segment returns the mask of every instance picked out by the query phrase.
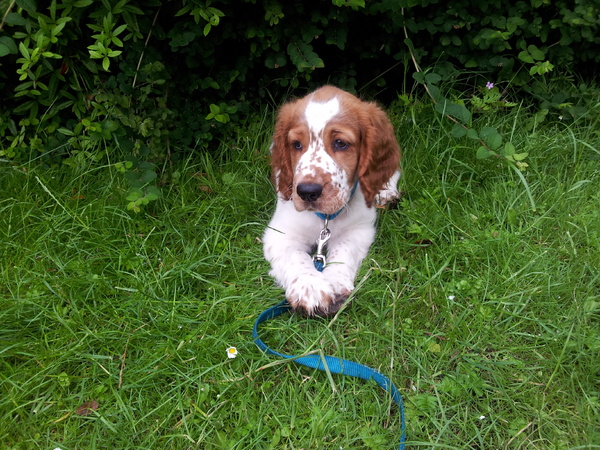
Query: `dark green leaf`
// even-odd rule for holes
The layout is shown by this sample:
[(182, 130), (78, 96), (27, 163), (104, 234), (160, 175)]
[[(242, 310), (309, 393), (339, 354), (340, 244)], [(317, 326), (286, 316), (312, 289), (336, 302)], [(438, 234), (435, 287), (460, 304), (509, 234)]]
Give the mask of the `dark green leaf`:
[(467, 133), (467, 137), (474, 140), (479, 140), (479, 136), (476, 130), (474, 129), (468, 129)]
[(483, 127), (479, 134), (480, 138), (493, 150), (498, 149), (502, 143), (502, 137), (494, 127)]
[(515, 149), (514, 145), (510, 142), (507, 142), (504, 147), (503, 151), (500, 153), (504, 156), (510, 156), (515, 154)]
[(469, 110), (463, 105), (455, 103), (446, 102), (446, 114), (458, 119), (465, 124), (469, 122), (471, 118), (471, 114)]
[(287, 63), (287, 59), (284, 53), (278, 53), (277, 54), (273, 54), (268, 57), (265, 59), (265, 63), (266, 67), (271, 68), (279, 68), (285, 66)]
[(451, 135), (456, 138), (460, 138), (466, 135), (468, 130), (459, 124), (457, 122), (453, 127), (451, 131)]
[(545, 59), (545, 51), (543, 51), (534, 45), (528, 45), (527, 49), (529, 53), (534, 60), (536, 60), (540, 61)]
[(156, 198), (159, 198), (162, 194), (161, 189), (156, 186), (149, 186), (147, 189), (148, 196), (149, 195), (151, 195)]
[(445, 100), (441, 95), (440, 90), (437, 86), (428, 84), (427, 87), (429, 93), (433, 99), (433, 100), (437, 102), (441, 102)]
[(5, 25), (16, 26), (25, 26), (27, 22), (20, 14), (16, 13), (13, 12), (6, 15), (5, 21)]
[(526, 63), (530, 63), (530, 64), (534, 63), (534, 59), (531, 56), (527, 51), (521, 51), (518, 55), (519, 60), (520, 60)]
[(156, 179), (157, 178), (157, 174), (155, 171), (151, 170), (147, 170), (142, 174), (141, 178), (140, 178), (143, 183), (148, 183)]
[(477, 151), (476, 155), (477, 159), (483, 159), (487, 158), (493, 154), (493, 153), (489, 151), (486, 147), (482, 146), (480, 146)]
[(432, 72), (425, 74), (425, 79), (427, 83), (431, 83), (435, 84), (439, 82), (442, 78), (439, 74)]
[(140, 198), (142, 195), (142, 194), (139, 190), (135, 189), (133, 191), (132, 189), (126, 197), (126, 200), (133, 202)]
[(35, 0), (17, 0), (16, 2), (18, 6), (24, 9), (27, 13), (31, 14), (36, 12), (37, 10), (37, 6)]
[(525, 159), (528, 155), (527, 151), (522, 153), (516, 153), (512, 155), (513, 159), (516, 161), (521, 161)]
[(18, 51), (17, 46), (13, 40), (13, 39), (7, 36), (1, 36), (0, 39), (0, 56), (3, 56), (9, 54), (16, 54)]
[(287, 48), (290, 58), (297, 68), (302, 71), (304, 70), (324, 67), (324, 63), (313, 50), (313, 47), (309, 44), (303, 42), (299, 43), (290, 43)]
[(415, 81), (416, 81), (421, 84), (424, 84), (425, 82), (425, 77), (423, 73), (421, 72), (414, 72), (412, 75)]

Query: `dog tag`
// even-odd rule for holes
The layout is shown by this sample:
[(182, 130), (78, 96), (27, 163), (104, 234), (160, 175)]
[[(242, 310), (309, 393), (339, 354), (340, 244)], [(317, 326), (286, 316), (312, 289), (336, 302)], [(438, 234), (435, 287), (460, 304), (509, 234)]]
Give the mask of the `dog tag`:
[(327, 243), (331, 237), (331, 233), (329, 229), (325, 226), (321, 232), (319, 237), (316, 242), (317, 246), (316, 252), (313, 257), (313, 262), (318, 271), (322, 271), (326, 264), (325, 249)]

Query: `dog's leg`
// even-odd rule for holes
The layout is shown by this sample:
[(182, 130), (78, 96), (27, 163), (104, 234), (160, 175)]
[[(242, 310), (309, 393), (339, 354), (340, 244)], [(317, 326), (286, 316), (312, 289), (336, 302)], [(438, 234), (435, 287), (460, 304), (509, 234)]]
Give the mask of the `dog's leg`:
[[(336, 302), (337, 293), (331, 283), (326, 278), (323, 273), (316, 270), (310, 253), (315, 244), (319, 231), (320, 222), (309, 214), (297, 214), (298, 220), (289, 220), (290, 214), (294, 214), (286, 203), (279, 203), (272, 220), (263, 237), (263, 246), (265, 258), (271, 265), (270, 273), (285, 290), (287, 300), (296, 311), (309, 315), (328, 315), (329, 305)], [(308, 218), (311, 223), (303, 223), (303, 218)]]
[(326, 279), (331, 283), (337, 298), (337, 302), (329, 306), (329, 314), (335, 314), (353, 290), (356, 274), (363, 260), (366, 256), (373, 241), (375, 236), (375, 228), (370, 224), (359, 227), (355, 227), (342, 234), (337, 236), (330, 241), (328, 252), (328, 263), (323, 273)]
[(397, 186), (401, 175), (401, 171), (397, 170), (394, 174), (388, 181), (385, 185), (383, 189), (375, 196), (375, 206), (379, 207), (383, 207), (399, 199), (400, 196), (398, 190)]

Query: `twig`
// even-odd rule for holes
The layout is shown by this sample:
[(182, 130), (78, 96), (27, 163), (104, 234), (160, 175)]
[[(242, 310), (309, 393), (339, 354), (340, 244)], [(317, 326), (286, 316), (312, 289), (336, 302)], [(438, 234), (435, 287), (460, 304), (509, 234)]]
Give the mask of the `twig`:
[(144, 49), (141, 54), (137, 65), (136, 70), (132, 84), (132, 88), (135, 88), (136, 85), (137, 75), (140, 69), (141, 64), (144, 56), (145, 50), (148, 46), (149, 40), (152, 34), (152, 30), (154, 27), (156, 23), (158, 15), (160, 11), (160, 7), (156, 12), (150, 29), (147, 36), (146, 41), (145, 39)]
[(506, 443), (505, 448), (506, 449), (508, 449), (513, 440), (515, 439), (533, 424), (533, 421), (531, 421), (524, 427), (520, 430)]
[[(410, 45), (407, 45), (414, 66), (417, 73), (421, 73), (422, 71), (414, 54)], [(464, 128), (465, 130), (469, 130), (469, 127), (462, 123), (457, 119), (447, 114), (444, 114), (445, 117)], [(440, 102), (432, 95), (429, 89), (428, 85), (424, 80), (423, 85), (427, 93), (436, 105)], [(501, 157), (500, 155), (496, 155), (482, 139), (478, 138), (479, 142), (488, 150), (493, 153), (497, 157)], [(405, 24), (403, 27), (405, 38), (409, 40), (407, 29)], [(402, 8), (401, 11), (402, 16), (404, 17), (404, 8)]]
[(11, 4), (10, 4), (5, 12), (1, 22), (0, 25), (0, 30), (1, 32), (5, 23), (6, 18), (12, 9), (14, 5), (16, 2), (16, 0), (13, 0)]

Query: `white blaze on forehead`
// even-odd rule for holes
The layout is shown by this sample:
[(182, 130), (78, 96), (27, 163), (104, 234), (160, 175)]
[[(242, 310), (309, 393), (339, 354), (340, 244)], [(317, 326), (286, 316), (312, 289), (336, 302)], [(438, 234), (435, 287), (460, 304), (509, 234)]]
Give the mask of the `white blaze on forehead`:
[(306, 107), (305, 112), (305, 116), (310, 130), (319, 133), (323, 131), (328, 121), (340, 112), (340, 105), (338, 99), (334, 97), (326, 102), (322, 103), (310, 101)]
[(307, 150), (297, 163), (296, 172), (306, 176), (313, 176), (319, 171), (332, 174), (339, 172), (337, 166), (333, 160), (325, 151), (323, 140), (323, 133), (327, 124), (340, 110), (339, 100), (335, 97), (325, 102), (309, 101), (305, 109), (305, 118), (307, 122), (310, 133)]
[(295, 169), (295, 173), (299, 175), (298, 182), (304, 177), (318, 177), (327, 174), (331, 175), (331, 182), (334, 188), (341, 190), (345, 193), (347, 182), (347, 175), (336, 163), (331, 156), (327, 154), (323, 140), (324, 136), (323, 133), (328, 122), (340, 112), (340, 104), (338, 99), (335, 97), (325, 102), (309, 101), (305, 109), (305, 117), (310, 133), (310, 140), (306, 151), (299, 160)]

